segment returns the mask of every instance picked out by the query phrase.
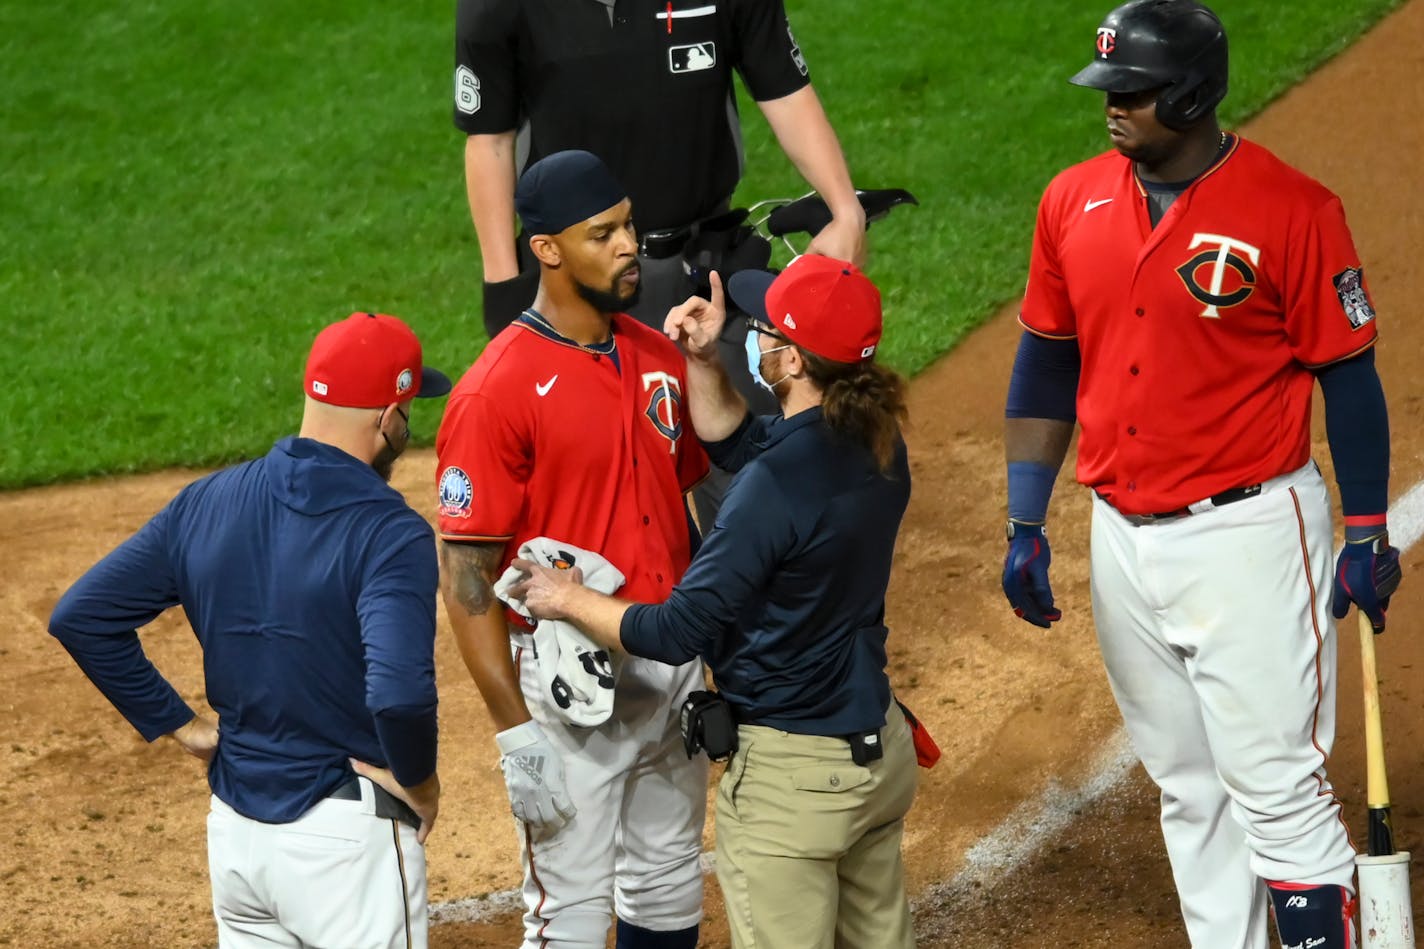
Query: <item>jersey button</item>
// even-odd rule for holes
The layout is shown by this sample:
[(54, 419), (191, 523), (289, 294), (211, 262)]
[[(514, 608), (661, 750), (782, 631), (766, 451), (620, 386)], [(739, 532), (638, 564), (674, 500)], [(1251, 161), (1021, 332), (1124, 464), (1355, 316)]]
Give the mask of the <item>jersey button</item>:
[(1127, 490), (1130, 492), (1135, 492), (1135, 482), (1131, 481), (1127, 485)]
[(1130, 367), (1130, 373), (1135, 376), (1139, 374), (1140, 370), (1136, 365)]
[(1128, 426), (1127, 433), (1131, 436), (1136, 436), (1137, 432), (1136, 428), (1132, 426)]
[(656, 574), (656, 580), (660, 583), (662, 583), (664, 579), (663, 575), (659, 573), (660, 574)]
[(645, 515), (642, 519), (644, 525), (650, 525), (650, 518)]
[(1136, 308), (1135, 312), (1138, 317), (1141, 317), (1145, 315), (1145, 310), (1142, 307)]

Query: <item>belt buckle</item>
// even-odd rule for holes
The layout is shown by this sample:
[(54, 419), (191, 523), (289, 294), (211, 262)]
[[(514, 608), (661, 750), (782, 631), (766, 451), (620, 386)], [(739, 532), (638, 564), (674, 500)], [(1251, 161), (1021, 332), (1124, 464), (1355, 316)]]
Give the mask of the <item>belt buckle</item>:
[(1123, 514), (1124, 519), (1135, 526), (1145, 526), (1183, 518), (1190, 515), (1192, 511), (1187, 506), (1173, 511), (1167, 512), (1143, 514)]

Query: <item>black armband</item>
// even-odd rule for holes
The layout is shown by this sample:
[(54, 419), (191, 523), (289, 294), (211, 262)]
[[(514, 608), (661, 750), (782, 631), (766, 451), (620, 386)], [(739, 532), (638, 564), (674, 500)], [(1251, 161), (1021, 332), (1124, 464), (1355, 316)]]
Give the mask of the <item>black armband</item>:
[(491, 339), (516, 319), (533, 301), (539, 284), (539, 272), (536, 268), (504, 281), (483, 283), (482, 305), (484, 325)]

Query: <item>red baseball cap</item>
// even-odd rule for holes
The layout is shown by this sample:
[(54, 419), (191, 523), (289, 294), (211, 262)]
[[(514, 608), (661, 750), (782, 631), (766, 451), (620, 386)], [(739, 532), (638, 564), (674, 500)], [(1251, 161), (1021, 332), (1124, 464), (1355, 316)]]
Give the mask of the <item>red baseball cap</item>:
[(872, 357), (881, 338), (883, 325), (880, 293), (873, 284), (853, 263), (815, 254), (806, 254), (794, 259), (779, 275), (764, 271), (740, 271), (732, 276), (727, 287), (734, 303), (748, 315), (773, 326), (795, 344), (823, 358), (840, 363), (859, 363)]
[(323, 329), (315, 339), (306, 365), (304, 391), (311, 398), (330, 405), (360, 408), (379, 408), (414, 397), (425, 398), (438, 397), (449, 392), (452, 383), (442, 372), (422, 366), (422, 350), (418, 338), (406, 323), (395, 316), (358, 312)]

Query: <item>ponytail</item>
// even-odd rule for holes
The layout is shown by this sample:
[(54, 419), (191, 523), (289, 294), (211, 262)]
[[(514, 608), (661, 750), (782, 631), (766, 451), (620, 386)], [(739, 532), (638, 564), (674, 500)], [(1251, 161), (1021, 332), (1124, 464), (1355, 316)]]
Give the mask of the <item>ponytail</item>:
[(903, 423), (908, 419), (905, 380), (892, 370), (870, 361), (851, 364), (831, 361), (798, 347), (807, 368), (807, 376), (821, 389), (823, 418), (833, 431), (866, 448), (875, 458), (882, 472), (888, 472), (893, 462)]

